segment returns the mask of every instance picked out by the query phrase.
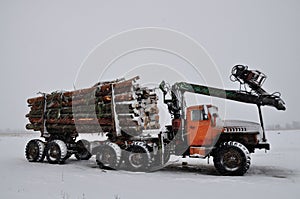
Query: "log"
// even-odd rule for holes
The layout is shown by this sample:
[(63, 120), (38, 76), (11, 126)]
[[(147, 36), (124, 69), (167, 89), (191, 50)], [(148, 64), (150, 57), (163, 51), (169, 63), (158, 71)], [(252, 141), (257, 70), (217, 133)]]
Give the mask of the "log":
[(139, 76), (136, 76), (128, 80), (115, 83), (114, 86), (115, 88), (119, 88), (131, 86), (133, 85), (133, 83), (139, 79)]
[(130, 101), (134, 100), (135, 98), (134, 99), (134, 95), (131, 91), (131, 93), (122, 94), (116, 95), (114, 99), (115, 101), (115, 102)]
[(128, 81), (124, 81), (119, 83), (114, 84), (114, 89), (118, 89), (126, 87), (132, 87), (134, 82), (132, 81), (134, 80), (126, 80)]
[(119, 119), (119, 124), (121, 127), (124, 126), (138, 126), (139, 125), (138, 121), (137, 121), (130, 119)]
[[(76, 136), (78, 132), (90, 133), (93, 132), (114, 132), (114, 124), (112, 106), (112, 86), (114, 89), (114, 101), (118, 103), (115, 106), (118, 120), (119, 118), (119, 124), (122, 131), (129, 131), (136, 135), (140, 134), (143, 129), (150, 129), (159, 128), (159, 120), (157, 102), (158, 98), (153, 89), (141, 88), (135, 84), (136, 77), (126, 81), (115, 80), (117, 81), (99, 83), (93, 87), (69, 92), (55, 92), (46, 95), (46, 101), (44, 96), (27, 99), (30, 110), (26, 117), (28, 117), (30, 124), (25, 125), (27, 129), (44, 132), (44, 121), (48, 132), (57, 133), (68, 133)], [(45, 100), (46, 102), (46, 110), (44, 114)]]
[(90, 88), (80, 89), (78, 90), (67, 92), (63, 95), (67, 96), (78, 96), (82, 95), (93, 94), (97, 92), (97, 87), (92, 87)]
[(25, 117), (30, 118), (42, 118), (43, 116), (43, 114), (26, 114)]
[(76, 129), (75, 125), (70, 125), (72, 124), (67, 125), (53, 124), (50, 124), (46, 125), (46, 128), (47, 132), (54, 133), (58, 133), (62, 134), (69, 133), (73, 133), (77, 132)]
[(44, 101), (44, 96), (40, 96), (40, 97), (31, 98), (27, 99), (27, 103), (30, 105), (37, 103), (43, 103)]
[(42, 104), (37, 106), (33, 105), (35, 106), (29, 105), (29, 106), (31, 110), (38, 110), (42, 109), (43, 111), (44, 107), (44, 104)]
[(76, 119), (85, 118), (96, 118), (100, 119), (101, 118), (112, 118), (112, 117), (111, 113), (107, 114), (103, 114), (103, 113), (98, 114), (92, 113), (93, 114), (83, 113), (78, 113), (76, 114), (71, 116), (71, 117)]
[(37, 124), (32, 124), (30, 123), (26, 125), (26, 129), (29, 130), (39, 131), (43, 131), (43, 125)]
[[(73, 95), (72, 98), (73, 101), (79, 99), (87, 99), (85, 100), (89, 99), (93, 99), (96, 98), (96, 92), (92, 93), (90, 93), (78, 95)], [(104, 96), (103, 94), (102, 96)]]
[(43, 115), (44, 112), (43, 109), (38, 109), (36, 110), (30, 110), (30, 112), (26, 115), (30, 116), (28, 115)]
[(95, 96), (99, 97), (100, 96), (111, 95), (112, 91), (111, 86), (111, 84), (105, 84), (107, 85), (102, 85), (99, 87), (98, 88), (95, 94)]
[(124, 114), (133, 113), (133, 109), (130, 104), (116, 104), (116, 113), (119, 114)]
[(80, 99), (72, 99), (74, 100), (67, 102), (69, 103), (63, 103), (63, 106), (71, 106), (69, 107), (73, 106), (88, 105), (92, 105), (98, 102), (97, 98), (87, 99), (82, 98)]
[[(48, 120), (45, 126), (46, 126), (47, 131), (50, 132), (55, 130), (57, 134), (58, 133), (73, 132), (78, 128), (79, 131), (83, 131), (87, 133), (90, 132), (101, 132), (100, 129), (105, 129), (105, 131), (110, 130), (112, 130), (112, 121), (110, 120), (102, 120), (104, 119), (99, 120), (95, 119), (87, 120), (81, 120), (74, 122), (74, 120), (64, 120), (58, 119), (60, 120)], [(33, 124), (31, 123), (26, 125), (26, 129), (30, 130), (41, 131), (43, 128), (43, 123), (37, 123)]]
[(98, 107), (94, 104), (90, 105), (86, 105), (76, 106), (72, 107), (73, 114), (82, 113), (87, 113), (91, 114), (96, 113), (97, 108)]
[(128, 87), (114, 88), (114, 93), (115, 95), (127, 93), (135, 91), (134, 90), (132, 86), (126, 86)]
[(60, 109), (60, 114), (73, 114), (73, 108), (69, 107), (65, 107)]
[(43, 118), (36, 118), (30, 117), (29, 120), (31, 123), (36, 124), (43, 124), (43, 120), (44, 122)]
[(97, 103), (96, 109), (96, 113), (112, 113), (112, 107), (111, 103), (99, 103), (98, 105)]
[(62, 118), (58, 119), (47, 119), (46, 122), (46, 126), (50, 124), (58, 124), (63, 125), (74, 124), (74, 119), (66, 118)]

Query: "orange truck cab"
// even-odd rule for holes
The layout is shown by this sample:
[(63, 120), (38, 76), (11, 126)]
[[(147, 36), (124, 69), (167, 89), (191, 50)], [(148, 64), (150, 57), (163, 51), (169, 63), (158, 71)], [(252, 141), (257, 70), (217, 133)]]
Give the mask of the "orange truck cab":
[(221, 121), (218, 114), (218, 107), (211, 105), (199, 105), (195, 106), (187, 107), (186, 114), (186, 121), (185, 126), (187, 137), (187, 142), (190, 147), (189, 152), (191, 156), (206, 156), (211, 150), (215, 144), (217, 142), (222, 131)]

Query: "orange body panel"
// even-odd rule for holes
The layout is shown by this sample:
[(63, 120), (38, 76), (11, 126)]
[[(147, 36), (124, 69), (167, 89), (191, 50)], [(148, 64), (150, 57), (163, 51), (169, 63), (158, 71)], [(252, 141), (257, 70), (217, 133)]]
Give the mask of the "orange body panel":
[[(222, 128), (219, 127), (214, 125), (215, 123), (211, 122), (216, 118), (212, 118), (212, 117), (209, 113), (205, 116), (207, 117), (201, 116), (197, 116), (200, 118), (194, 119), (192, 115), (192, 111), (198, 111), (200, 113), (204, 111), (204, 106), (193, 106), (188, 108), (187, 109), (187, 115), (186, 128), (189, 146), (198, 146), (208, 147), (206, 148), (213, 147), (213, 146), (218, 138), (219, 138), (220, 133), (222, 132)], [(190, 150), (190, 154), (198, 154), (203, 155), (203, 151), (199, 151), (194, 149), (191, 147)]]
[(195, 154), (199, 154), (201, 156), (206, 156), (207, 155), (207, 151), (205, 147), (190, 147), (190, 153), (191, 155)]

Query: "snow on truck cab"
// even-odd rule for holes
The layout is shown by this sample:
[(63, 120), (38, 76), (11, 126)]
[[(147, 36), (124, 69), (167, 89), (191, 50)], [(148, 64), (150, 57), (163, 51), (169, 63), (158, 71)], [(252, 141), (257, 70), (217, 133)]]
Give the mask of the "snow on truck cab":
[[(138, 80), (138, 76), (128, 80), (120, 79), (108, 82), (100, 82), (90, 88), (67, 92), (56, 92), (27, 100), (31, 111), (26, 115), (30, 123), (26, 125), (27, 129), (41, 132), (41, 136), (46, 140), (33, 139), (27, 143), (25, 150), (25, 155), (29, 162), (42, 162), (46, 156), (48, 163), (64, 163), (73, 153), (78, 160), (87, 160), (95, 154), (97, 164), (102, 168), (123, 169), (133, 171), (149, 171), (163, 168), (169, 160), (171, 154), (185, 157), (202, 158), (212, 156), (216, 170), (223, 175), (244, 175), (250, 167), (250, 153), (254, 153), (256, 149), (269, 149), (265, 134), (261, 106), (272, 106), (280, 110), (285, 110), (285, 105), (279, 95), (269, 94), (260, 87), (266, 78), (262, 72), (248, 70), (247, 66), (237, 65), (232, 69), (232, 79), (250, 87), (251, 91), (243, 90), (227, 90), (183, 82), (178, 82), (171, 86), (162, 81), (159, 87), (163, 95), (162, 102), (166, 104), (171, 118), (171, 125), (165, 125), (164, 131), (160, 126), (159, 120), (160, 114), (157, 103), (159, 99), (154, 89), (140, 86), (134, 83)], [(213, 105), (200, 105), (185, 107), (185, 92), (201, 95), (207, 95), (245, 103), (257, 104), (260, 118), (260, 124), (243, 121), (236, 121), (230, 120), (222, 121), (218, 113), (218, 108)], [(79, 133), (105, 133), (108, 139), (99, 141), (76, 140)]]

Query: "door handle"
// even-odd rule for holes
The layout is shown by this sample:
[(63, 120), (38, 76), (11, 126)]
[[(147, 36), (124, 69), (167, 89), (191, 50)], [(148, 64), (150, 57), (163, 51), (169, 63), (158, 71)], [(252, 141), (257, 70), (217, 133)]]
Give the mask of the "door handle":
[(195, 129), (195, 126), (189, 126), (190, 129)]

